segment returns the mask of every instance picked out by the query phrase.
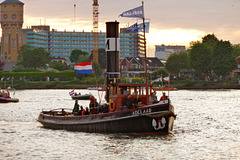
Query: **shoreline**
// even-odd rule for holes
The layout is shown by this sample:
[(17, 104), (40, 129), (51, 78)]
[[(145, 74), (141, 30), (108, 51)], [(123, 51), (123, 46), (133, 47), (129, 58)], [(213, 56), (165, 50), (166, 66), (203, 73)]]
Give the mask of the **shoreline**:
[[(20, 81), (22, 82), (16, 82), (13, 84), (13, 88), (18, 90), (33, 89), (87, 89), (88, 87), (92, 87), (97, 86), (93, 84), (75, 83), (74, 83), (70, 81), (30, 81), (24, 82)], [(205, 90), (228, 89), (240, 89), (240, 84), (223, 82), (222, 83), (206, 82), (195, 82), (192, 84), (191, 84), (184, 82), (177, 82), (179, 83), (174, 83), (170, 85), (170, 87), (177, 88), (177, 90)], [(0, 88), (4, 89), (5, 87), (6, 86), (12, 86), (10, 82), (6, 83), (1, 81), (0, 84)], [(159, 87), (155, 85), (154, 85), (154, 87)], [(99, 85), (102, 86), (102, 84)]]

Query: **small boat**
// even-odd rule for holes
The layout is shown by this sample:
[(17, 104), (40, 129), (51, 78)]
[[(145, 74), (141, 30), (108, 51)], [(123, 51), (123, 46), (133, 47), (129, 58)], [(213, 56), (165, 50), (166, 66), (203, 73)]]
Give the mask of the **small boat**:
[(91, 90), (99, 90), (99, 91), (103, 89), (102, 87), (97, 87), (99, 88), (95, 87), (89, 87), (86, 89)]
[(14, 98), (8, 97), (10, 98), (0, 97), (0, 103), (8, 103), (13, 102), (14, 103), (19, 102), (19, 99), (18, 98)]
[(177, 91), (177, 88), (173, 88), (163, 87), (156, 87), (152, 89), (155, 91)]
[(12, 98), (10, 97), (10, 93), (8, 92), (8, 88), (5, 92), (5, 90), (0, 91), (1, 92), (0, 99), (0, 103), (8, 103), (13, 102), (14, 103), (19, 102), (19, 99), (17, 98)]
[(106, 88), (98, 88), (98, 91), (106, 91)]
[(70, 97), (74, 100), (89, 100), (91, 95), (92, 94), (86, 94), (82, 95), (74, 95)]

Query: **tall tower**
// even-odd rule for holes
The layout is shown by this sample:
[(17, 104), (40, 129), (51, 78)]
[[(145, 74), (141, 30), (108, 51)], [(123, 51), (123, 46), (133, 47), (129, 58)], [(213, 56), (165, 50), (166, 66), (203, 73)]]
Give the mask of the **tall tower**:
[(6, 0), (0, 4), (1, 8), (1, 18), (2, 38), (1, 42), (2, 46), (1, 49), (0, 60), (6, 62), (16, 62), (17, 60), (18, 53), (19, 49), (22, 44), (22, 35), (23, 15), (23, 9), (24, 3), (23, 3), (18, 0)]
[(93, 0), (93, 62), (97, 62), (98, 64), (98, 14), (99, 14), (98, 10), (99, 4), (98, 5), (98, 0)]

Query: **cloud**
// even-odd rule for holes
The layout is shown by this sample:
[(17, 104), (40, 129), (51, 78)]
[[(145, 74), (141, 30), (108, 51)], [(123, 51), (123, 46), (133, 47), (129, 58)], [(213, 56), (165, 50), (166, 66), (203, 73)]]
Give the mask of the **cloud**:
[[(149, 0), (144, 2), (145, 17), (150, 19), (150, 31), (147, 41), (149, 48), (154, 48), (154, 44), (189, 44), (190, 41), (200, 40), (204, 35), (213, 33), (220, 39), (227, 40), (235, 44), (240, 43), (240, 22), (237, 17), (240, 17), (240, 0), (180, 0)], [(88, 31), (92, 31), (92, 21), (93, 17), (92, 12), (92, 0), (20, 0), (25, 3), (24, 8), (24, 27), (34, 25), (40, 24), (40, 18), (43, 25), (46, 20), (46, 24), (58, 30), (65, 30), (70, 31), (74, 30), (79, 31), (83, 30)], [(122, 12), (140, 6), (142, 2), (141, 0), (123, 0), (119, 1), (107, 0), (99, 0), (99, 30), (105, 32), (106, 22), (116, 20), (120, 22), (120, 27), (126, 27), (131, 25), (136, 22), (141, 23), (142, 21), (138, 19), (118, 17)], [(75, 10), (74, 8), (74, 4), (76, 4)], [(74, 20), (74, 14), (76, 18)]]
[(166, 29), (158, 30), (157, 28), (153, 28), (150, 32), (146, 37), (148, 46), (147, 44), (148, 55), (153, 57), (155, 54), (155, 45), (162, 45), (160, 44), (169, 45), (183, 45), (187, 47), (189, 47), (189, 42), (201, 40), (201, 36), (202, 38), (205, 33), (201, 31), (197, 30), (186, 30), (179, 28)]

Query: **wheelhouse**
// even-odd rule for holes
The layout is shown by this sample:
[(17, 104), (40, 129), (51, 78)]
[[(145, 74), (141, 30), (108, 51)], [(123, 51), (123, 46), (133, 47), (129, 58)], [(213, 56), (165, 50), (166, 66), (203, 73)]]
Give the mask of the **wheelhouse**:
[[(143, 105), (147, 105), (147, 99), (149, 96), (148, 97), (146, 91), (147, 85), (145, 84), (111, 84), (113, 85), (109, 85), (109, 101), (111, 105), (114, 105), (116, 111), (118, 111), (122, 109), (124, 98), (128, 97), (127, 96), (127, 95), (131, 95), (131, 99), (134, 100), (137, 96), (137, 94)], [(152, 91), (152, 85), (148, 85), (148, 87), (150, 91), (149, 93), (153, 92)]]

